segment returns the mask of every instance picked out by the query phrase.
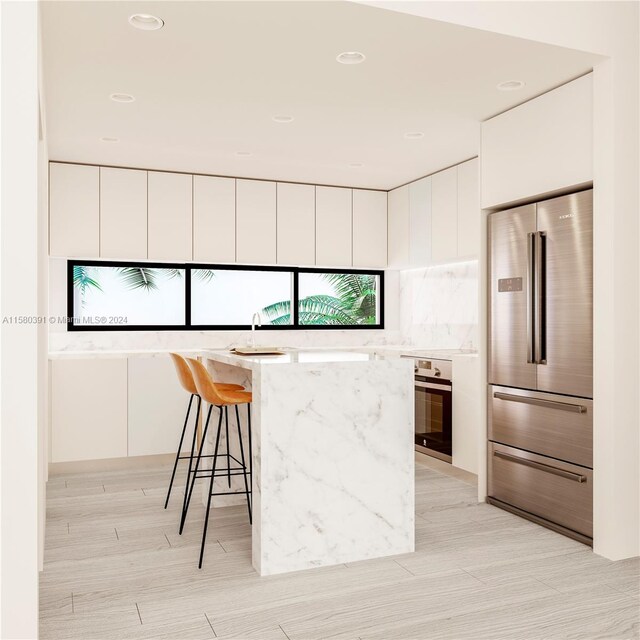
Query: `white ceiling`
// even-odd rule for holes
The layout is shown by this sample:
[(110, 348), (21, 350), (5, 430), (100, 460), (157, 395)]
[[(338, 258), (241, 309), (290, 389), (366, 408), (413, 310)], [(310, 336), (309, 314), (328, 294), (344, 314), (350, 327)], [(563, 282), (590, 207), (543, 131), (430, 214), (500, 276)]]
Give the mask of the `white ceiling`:
[[(348, 2), (208, 2), (50, 1), (42, 3), (46, 128), (51, 160), (59, 160), (388, 189), (478, 154), (479, 122), (592, 69), (597, 56)], [(129, 15), (142, 12), (163, 17), (166, 26), (158, 31), (140, 31), (127, 24)], [(367, 60), (359, 65), (339, 65), (334, 59), (341, 51), (365, 52)], [(524, 90), (504, 93), (496, 90), (496, 83), (513, 79), (526, 81)], [(131, 93), (137, 100), (126, 105), (109, 100), (110, 93)], [(290, 125), (272, 122), (273, 115), (294, 115)], [(403, 133), (422, 130), (424, 139), (405, 140)], [(118, 144), (99, 141), (104, 136), (120, 138)], [(251, 157), (237, 157), (236, 151), (251, 151)], [(364, 166), (349, 168), (354, 161)]]

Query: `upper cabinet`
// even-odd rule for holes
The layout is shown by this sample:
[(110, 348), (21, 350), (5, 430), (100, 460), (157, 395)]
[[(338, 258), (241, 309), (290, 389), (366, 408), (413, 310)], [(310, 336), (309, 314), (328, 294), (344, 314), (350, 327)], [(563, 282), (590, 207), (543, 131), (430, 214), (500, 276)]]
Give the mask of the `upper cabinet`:
[[(102, 258), (125, 261), (150, 260), (181, 262), (193, 260), (200, 263), (338, 267), (381, 268), (387, 267), (387, 253), (397, 235), (393, 221), (387, 216), (387, 192), (382, 191), (165, 172), (59, 163), (50, 164), (50, 255), (68, 258)], [(419, 237), (427, 236), (423, 220)], [(408, 243), (408, 225), (402, 233)]]
[(390, 191), (388, 195), (388, 225), (389, 267), (399, 269), (424, 267), (440, 263), (453, 262), (463, 258), (478, 258), (480, 251), (480, 218), (478, 159), (476, 158)]
[(432, 179), (430, 175), (408, 185), (409, 193), (409, 267), (419, 267), (430, 263), (432, 250), (431, 241), (432, 209)]
[(276, 184), (272, 182), (255, 180), (244, 180), (238, 179), (236, 185), (236, 259), (238, 263), (261, 264), (276, 264)]
[(312, 185), (285, 183), (277, 183), (277, 263), (281, 265), (307, 266), (315, 264), (315, 193), (316, 187)]
[(457, 239), (457, 257), (478, 257), (480, 249), (481, 217), (479, 183), (479, 172), (478, 159), (476, 158), (458, 165), (457, 189), (458, 197), (457, 216), (458, 220), (457, 225), (458, 234)]
[(50, 224), (50, 256), (94, 258), (100, 256), (100, 188), (99, 167), (82, 165), (58, 163), (50, 163), (50, 189), (49, 200)]
[(317, 186), (316, 191), (316, 264), (320, 266), (329, 267), (333, 266), (342, 267), (352, 266), (352, 189), (346, 188)]
[(410, 267), (410, 262), (409, 256), (410, 250), (410, 217), (409, 194), (409, 185), (405, 185), (393, 190), (388, 193), (388, 263), (389, 267), (400, 269)]
[(494, 208), (588, 183), (593, 180), (592, 125), (593, 115), (592, 77), (590, 73), (482, 123), (481, 136), (482, 178), (482, 208)]
[(101, 167), (100, 172), (100, 257), (114, 259), (147, 258), (147, 171)]
[(226, 178), (194, 175), (193, 180), (193, 260), (201, 262), (226, 263), (236, 262), (236, 180), (232, 178)]
[(432, 205), (431, 214), (432, 218), (431, 251), (431, 258), (434, 263), (444, 262), (457, 259), (458, 211), (457, 166), (432, 175)]
[(353, 189), (353, 208), (352, 212), (353, 220), (352, 226), (353, 236), (353, 266), (363, 268), (384, 268), (387, 264), (387, 193), (380, 191)]
[(162, 260), (192, 260), (192, 176), (188, 174), (182, 174), (151, 171), (148, 175), (148, 258)]

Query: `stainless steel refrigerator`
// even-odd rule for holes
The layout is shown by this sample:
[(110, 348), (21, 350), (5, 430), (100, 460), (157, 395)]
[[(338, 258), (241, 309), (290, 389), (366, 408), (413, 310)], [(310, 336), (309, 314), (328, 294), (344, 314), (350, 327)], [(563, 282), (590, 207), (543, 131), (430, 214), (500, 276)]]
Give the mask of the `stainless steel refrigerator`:
[(489, 294), (488, 501), (588, 544), (592, 542), (592, 481), (593, 311), (592, 189), (490, 214), (488, 218), (489, 268), (488, 286)]

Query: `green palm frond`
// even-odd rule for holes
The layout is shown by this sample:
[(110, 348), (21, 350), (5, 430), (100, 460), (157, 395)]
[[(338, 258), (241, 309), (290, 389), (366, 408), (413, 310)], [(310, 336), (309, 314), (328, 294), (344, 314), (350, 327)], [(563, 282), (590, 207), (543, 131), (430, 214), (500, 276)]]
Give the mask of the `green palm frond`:
[(118, 273), (127, 289), (131, 290), (142, 289), (149, 291), (157, 289), (157, 278), (164, 269), (144, 268), (138, 268), (124, 267), (117, 269)]
[(156, 270), (161, 272), (169, 279), (178, 278), (176, 279), (181, 279), (183, 274), (184, 270), (180, 269), (165, 268)]
[(194, 269), (192, 272), (195, 276), (197, 278), (205, 283), (211, 281), (215, 276), (215, 271), (211, 269)]
[(79, 289), (83, 296), (87, 289), (92, 288), (102, 291), (102, 289), (99, 283), (95, 278), (91, 277), (91, 272), (89, 268), (84, 266), (74, 265), (73, 268), (73, 286)]
[[(323, 295), (313, 295), (299, 300), (299, 316), (301, 324), (358, 324), (340, 299), (331, 296)], [(311, 318), (324, 318), (325, 322), (311, 322)], [(301, 321), (304, 315), (306, 322)]]
[(291, 300), (284, 300), (268, 306), (262, 309), (261, 313), (269, 320), (271, 324), (291, 324)]

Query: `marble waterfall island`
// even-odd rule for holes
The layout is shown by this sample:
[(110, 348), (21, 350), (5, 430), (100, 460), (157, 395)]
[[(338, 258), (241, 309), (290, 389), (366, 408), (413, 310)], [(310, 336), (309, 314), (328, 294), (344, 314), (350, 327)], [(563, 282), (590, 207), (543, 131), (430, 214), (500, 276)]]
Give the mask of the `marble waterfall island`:
[[(221, 351), (205, 351), (200, 355), (215, 379), (243, 384), (253, 392), (252, 423), (253, 480), (252, 562), (260, 576), (411, 552), (414, 552), (414, 457), (413, 434), (414, 409), (413, 368), (411, 360), (347, 351), (298, 351), (279, 356), (241, 356)], [(214, 498), (213, 507), (228, 504), (229, 497)], [(246, 409), (240, 412), (246, 434)], [(213, 434), (209, 431), (207, 445), (212, 450)], [(230, 449), (234, 453), (234, 437)]]

